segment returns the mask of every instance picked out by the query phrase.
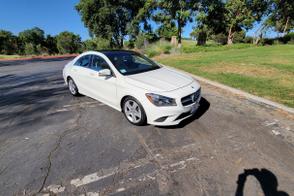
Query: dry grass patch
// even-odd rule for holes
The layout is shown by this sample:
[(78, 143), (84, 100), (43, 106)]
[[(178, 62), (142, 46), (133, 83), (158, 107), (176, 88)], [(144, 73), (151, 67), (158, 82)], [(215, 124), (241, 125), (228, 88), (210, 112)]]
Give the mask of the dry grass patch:
[(268, 68), (259, 66), (259, 67), (242, 64), (240, 65), (236, 64), (220, 63), (220, 64), (213, 66), (205, 66), (198, 68), (202, 71), (212, 73), (232, 73), (249, 76), (260, 77), (266, 77), (266, 78), (270, 77), (274, 77), (280, 74), (281, 74), (280, 71), (274, 68)]

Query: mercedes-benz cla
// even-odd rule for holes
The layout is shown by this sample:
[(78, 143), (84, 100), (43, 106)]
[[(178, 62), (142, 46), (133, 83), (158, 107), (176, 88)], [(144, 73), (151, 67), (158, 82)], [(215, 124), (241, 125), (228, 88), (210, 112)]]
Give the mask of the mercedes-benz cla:
[(63, 71), (63, 76), (71, 94), (75, 96), (82, 94), (97, 100), (117, 110), (122, 111), (129, 122), (136, 125), (151, 124), (165, 126), (178, 124), (183, 120), (193, 115), (199, 107), (199, 103), (201, 96), (201, 91), (199, 83), (189, 76), (175, 70), (159, 64), (136, 52), (121, 50), (112, 50), (108, 51), (92, 51), (86, 52), (76, 57), (66, 65)]

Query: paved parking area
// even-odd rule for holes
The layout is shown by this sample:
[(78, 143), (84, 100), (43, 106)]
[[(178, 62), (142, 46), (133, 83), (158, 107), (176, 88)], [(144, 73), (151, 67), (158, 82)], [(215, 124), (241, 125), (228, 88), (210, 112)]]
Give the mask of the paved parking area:
[(64, 86), (61, 70), (69, 59), (50, 59), (34, 62), (0, 62), (0, 195), (149, 195), (239, 195), (243, 192), (249, 195), (257, 195), (267, 191), (294, 195), (294, 133), (293, 116), (258, 105), (203, 83), (203, 97), (199, 111), (195, 116), (178, 126), (170, 127), (161, 127), (149, 126), (137, 127), (129, 124), (121, 113), (99, 102), (84, 96), (72, 97)]

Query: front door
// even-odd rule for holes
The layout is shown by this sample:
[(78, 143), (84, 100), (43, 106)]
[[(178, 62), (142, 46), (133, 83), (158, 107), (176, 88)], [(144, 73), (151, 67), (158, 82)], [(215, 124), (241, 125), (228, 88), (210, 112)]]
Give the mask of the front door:
[(119, 102), (117, 99), (117, 87), (116, 85), (117, 79), (114, 75), (110, 76), (99, 76), (99, 71), (103, 69), (109, 69), (111, 70), (108, 64), (104, 59), (103, 57), (96, 55), (92, 55), (92, 60), (89, 71), (89, 80), (88, 84), (90, 85), (91, 95), (95, 98), (113, 106), (117, 107), (119, 106)]

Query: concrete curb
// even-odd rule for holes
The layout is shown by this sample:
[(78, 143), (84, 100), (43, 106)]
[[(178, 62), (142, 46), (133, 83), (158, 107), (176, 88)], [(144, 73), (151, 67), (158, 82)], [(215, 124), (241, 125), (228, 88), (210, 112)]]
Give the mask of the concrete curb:
[(169, 66), (165, 66), (177, 70), (183, 73), (187, 74), (191, 76), (197, 80), (199, 80), (199, 81), (216, 87), (230, 92), (237, 95), (241, 96), (252, 102), (262, 105), (263, 105), (276, 109), (282, 110), (291, 114), (294, 115), (294, 108), (288, 107), (284, 105), (271, 101), (267, 99), (256, 96), (248, 93), (241, 90), (230, 87), (204, 78), (175, 68)]

